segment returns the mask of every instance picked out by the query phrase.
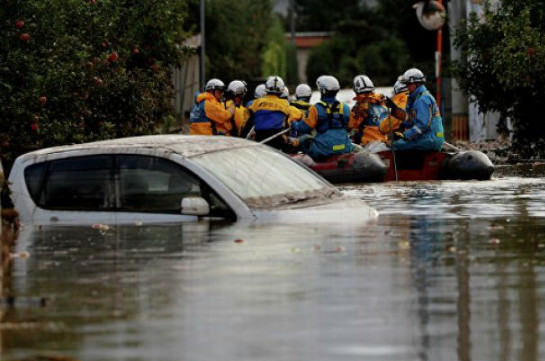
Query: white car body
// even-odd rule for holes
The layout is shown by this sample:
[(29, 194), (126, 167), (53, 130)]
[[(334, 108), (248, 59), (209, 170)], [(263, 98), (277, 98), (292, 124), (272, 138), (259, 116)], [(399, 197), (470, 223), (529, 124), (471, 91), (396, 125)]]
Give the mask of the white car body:
[[(180, 222), (222, 218), (214, 214), (206, 214), (206, 207), (213, 199), (218, 200), (218, 210), (235, 216), (231, 220), (242, 222), (360, 222), (376, 218), (378, 213), (361, 200), (347, 197), (318, 175), (281, 153), (267, 146), (239, 138), (177, 135), (153, 135), (47, 148), (22, 155), (14, 163), (9, 178), (12, 199), (23, 223), (42, 224), (74, 224), (113, 223), (118, 224)], [(180, 206), (179, 210), (164, 213), (143, 209), (127, 211), (124, 204), (132, 202), (139, 207), (146, 207), (145, 201), (132, 198), (121, 188), (121, 174), (133, 174), (124, 179), (133, 180), (135, 174), (144, 174), (147, 170), (122, 166), (123, 162), (142, 162), (165, 164), (189, 174), (194, 183), (190, 191), (197, 189), (198, 197), (184, 195), (175, 200)], [(105, 174), (108, 191), (99, 188), (87, 195), (91, 198), (99, 193), (109, 194), (106, 204), (112, 208), (104, 211), (100, 209), (78, 209), (79, 203), (57, 189), (54, 178), (64, 171), (62, 164), (77, 164), (73, 173), (65, 173), (72, 177), (76, 193), (86, 183), (85, 172), (77, 169), (82, 159), (90, 162), (95, 158), (112, 159), (112, 170), (103, 171), (98, 167), (93, 169)], [(153, 187), (147, 178), (152, 204), (163, 195), (155, 196), (153, 192), (162, 191), (160, 186)], [(57, 191), (57, 197), (67, 202), (70, 209), (63, 209), (64, 205), (59, 205), (50, 188)], [(32, 174), (31, 180), (25, 179), (25, 172)], [(205, 202), (201, 193), (211, 197)], [(188, 209), (187, 214), (183, 214), (182, 205)], [(120, 201), (124, 194), (128, 201)], [(255, 154), (261, 158), (250, 159)], [(97, 182), (95, 177), (88, 182)], [(282, 194), (282, 188), (289, 191)]]

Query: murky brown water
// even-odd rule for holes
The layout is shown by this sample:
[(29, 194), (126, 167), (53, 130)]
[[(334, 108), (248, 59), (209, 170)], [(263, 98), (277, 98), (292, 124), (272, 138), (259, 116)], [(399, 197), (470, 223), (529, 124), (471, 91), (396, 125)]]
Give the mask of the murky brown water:
[[(507, 178), (484, 182), (396, 183), (341, 187), (346, 192), (365, 199), (382, 213), (376, 222), (345, 227), (320, 226), (320, 220), (310, 226), (213, 226), (206, 223), (171, 226), (115, 227), (106, 232), (87, 227), (26, 228), (19, 240), (17, 252), (28, 251), (30, 258), (15, 258), (4, 272), (3, 295), (16, 295), (14, 307), (4, 305), (0, 334), (1, 360), (20, 360), (43, 355), (60, 355), (81, 360), (118, 360), (262, 361), (292, 360), (545, 360), (545, 183), (540, 179)], [(40, 306), (41, 297), (46, 298), (45, 308)]]

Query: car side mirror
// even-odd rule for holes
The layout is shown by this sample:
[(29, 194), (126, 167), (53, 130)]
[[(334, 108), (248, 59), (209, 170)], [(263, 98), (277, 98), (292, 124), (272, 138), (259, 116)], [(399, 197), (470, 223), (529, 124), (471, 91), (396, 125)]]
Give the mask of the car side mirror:
[(210, 207), (208, 203), (204, 198), (196, 196), (186, 197), (182, 198), (181, 203), (181, 213), (185, 215), (205, 216), (210, 213)]

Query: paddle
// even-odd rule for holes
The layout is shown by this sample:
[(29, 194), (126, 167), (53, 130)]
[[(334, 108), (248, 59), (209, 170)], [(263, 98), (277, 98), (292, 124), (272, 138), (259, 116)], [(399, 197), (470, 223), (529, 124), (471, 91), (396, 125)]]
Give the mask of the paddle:
[(250, 139), (251, 135), (253, 132), (255, 128), (255, 125), (254, 125), (247, 134), (245, 138), (246, 140)]
[(261, 144), (263, 144), (268, 142), (273, 139), (274, 139), (279, 136), (288, 132), (292, 129), (290, 128), (286, 128), (288, 129), (285, 129), (259, 142)]
[(459, 152), (463, 151), (459, 148), (445, 141), (444, 140), (443, 145), (444, 147), (445, 145), (449, 148), (458, 152)]
[(395, 176), (395, 180), (398, 181), (398, 174), (397, 170), (396, 157), (394, 145), (394, 133), (392, 125), (391, 114), (390, 108), (388, 108), (388, 116), (390, 132), (391, 140), (391, 148), (393, 159)]

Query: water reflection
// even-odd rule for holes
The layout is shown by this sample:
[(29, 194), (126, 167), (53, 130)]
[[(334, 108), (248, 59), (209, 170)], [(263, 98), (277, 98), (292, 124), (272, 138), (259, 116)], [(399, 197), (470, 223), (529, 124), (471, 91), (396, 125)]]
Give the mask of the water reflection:
[(25, 301), (47, 296), (46, 308), (26, 303), (4, 308), (1, 332), (3, 349), (2, 360), (18, 360), (49, 352), (85, 360), (396, 360), (543, 360), (544, 324), (539, 310), (543, 309), (545, 228), (542, 203), (545, 187), (540, 180), (505, 179), (486, 182), (398, 183), (343, 187), (344, 191), (366, 200), (382, 213), (377, 222), (341, 227), (322, 225), (319, 219), (314, 225), (213, 225), (206, 223), (180, 225), (116, 227), (107, 230), (88, 227), (52, 227), (33, 230), (26, 227), (16, 251), (29, 251), (29, 259), (13, 259), (2, 291)]

